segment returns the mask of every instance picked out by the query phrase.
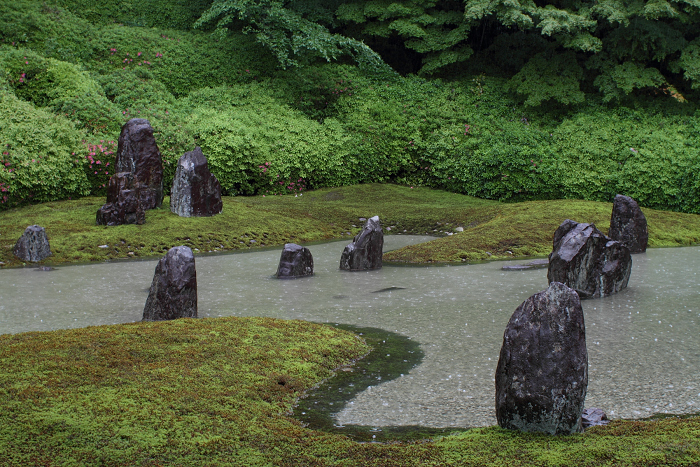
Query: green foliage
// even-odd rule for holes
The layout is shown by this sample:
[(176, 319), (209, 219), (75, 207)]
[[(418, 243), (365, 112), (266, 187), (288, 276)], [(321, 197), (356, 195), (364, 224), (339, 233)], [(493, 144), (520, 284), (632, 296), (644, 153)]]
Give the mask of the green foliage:
[(98, 3), (88, 0), (54, 0), (50, 3), (71, 11), (92, 23), (108, 24), (113, 23), (120, 23), (131, 26), (150, 28), (155, 27), (185, 30), (193, 28), (194, 22), (211, 5), (211, 0), (122, 0), (115, 2), (102, 2)]
[(65, 118), (37, 108), (9, 93), (0, 91), (0, 147), (2, 151), (0, 170), (0, 210), (28, 203), (37, 203), (89, 194), (90, 188), (83, 166), (82, 155), (81, 133), (75, 129), (72, 123)]
[(389, 71), (378, 55), (362, 42), (337, 34), (330, 33), (326, 27), (305, 18), (300, 13), (288, 8), (280, 0), (214, 0), (211, 6), (197, 22), (196, 26), (201, 27), (216, 20), (216, 27), (223, 37), (230, 27), (241, 27), (244, 32), (254, 34), (258, 42), (270, 50), (283, 68), (298, 66), (319, 58), (328, 61), (335, 60), (344, 55), (349, 56), (362, 67), (380, 72)]
[(465, 21), (463, 11), (457, 2), (437, 2), (433, 0), (415, 0), (403, 2), (395, 2), (388, 0), (380, 1), (347, 3), (340, 6), (337, 13), (340, 20), (363, 24), (363, 35), (372, 36), (389, 37), (395, 35), (403, 39), (406, 47), (422, 54), (421, 74), (431, 74), (449, 65), (466, 61), (473, 53), (472, 48), (465, 44), (471, 24)]
[(571, 52), (563, 54), (552, 55), (544, 52), (534, 56), (508, 83), (509, 88), (519, 94), (527, 97), (524, 102), (526, 106), (538, 106), (543, 102), (551, 100), (567, 105), (584, 102), (584, 94), (580, 89), (579, 83), (584, 72), (577, 63), (575, 54)]
[(188, 100), (195, 109), (188, 123), (188, 128), (208, 159), (210, 168), (220, 181), (223, 191), (228, 194), (264, 194), (297, 193), (314, 186), (342, 185), (354, 182), (352, 167), (345, 164), (348, 152), (347, 137), (337, 121), (327, 118), (323, 124), (308, 119), (301, 113), (279, 103), (265, 95), (265, 88), (253, 85), (244, 87), (203, 89), (191, 94)]
[(43, 57), (28, 49), (16, 49), (4, 46), (0, 50), (0, 57), (8, 77), (8, 81), (17, 96), (40, 107), (47, 107), (71, 120), (80, 128), (84, 128), (91, 133), (98, 133), (114, 131), (118, 128), (116, 118), (116, 109), (106, 98), (99, 84), (85, 71), (81, 71), (79, 67), (70, 63)]

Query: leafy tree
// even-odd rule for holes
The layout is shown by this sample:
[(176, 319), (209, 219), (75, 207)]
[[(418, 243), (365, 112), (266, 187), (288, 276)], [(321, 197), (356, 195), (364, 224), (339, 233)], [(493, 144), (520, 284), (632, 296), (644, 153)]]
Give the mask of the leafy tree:
[[(194, 25), (200, 28), (216, 20), (216, 30), (220, 33), (225, 33), (230, 28), (241, 28), (245, 33), (255, 34), (258, 41), (273, 52), (283, 68), (298, 66), (319, 58), (329, 61), (338, 59), (342, 56), (349, 56), (363, 67), (379, 71), (390, 71), (378, 55), (363, 42), (338, 34), (331, 33), (326, 26), (311, 20), (322, 20), (323, 16), (316, 15), (302, 2), (295, 2), (288, 5), (279, 0), (214, 0), (211, 6)], [(298, 6), (298, 11), (287, 6)]]
[[(580, 102), (582, 98), (581, 82), (598, 90), (606, 101), (620, 99), (637, 89), (656, 88), (682, 99), (673, 84), (700, 88), (700, 3), (696, 0), (585, 0), (581, 1), (485, 0), (370, 0), (354, 1), (340, 5), (337, 11), (338, 19), (361, 27), (358, 37), (401, 38), (405, 47), (419, 53), (422, 59), (418, 74), (436, 74), (456, 65), (481, 60), (503, 54), (496, 47), (510, 49), (522, 64), (515, 70), (509, 86), (524, 98), (526, 104), (535, 106), (552, 99), (565, 104)], [(543, 39), (535, 48), (534, 34)], [(500, 70), (507, 71), (512, 65), (508, 64)]]

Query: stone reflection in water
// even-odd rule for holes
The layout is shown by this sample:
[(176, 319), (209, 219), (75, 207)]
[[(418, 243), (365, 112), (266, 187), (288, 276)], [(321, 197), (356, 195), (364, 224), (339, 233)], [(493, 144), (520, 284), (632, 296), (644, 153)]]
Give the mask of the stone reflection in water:
[[(493, 405), (495, 369), (506, 323), (517, 306), (534, 293), (547, 289), (546, 270), (501, 271), (504, 262), (440, 267), (397, 267), (385, 264), (381, 270), (353, 273), (338, 270), (338, 256), (347, 242), (308, 246), (314, 257), (314, 277), (286, 282), (274, 279), (281, 249), (231, 255), (197, 256), (199, 317), (264, 316), (376, 327), (399, 333), (420, 343), (425, 356), (421, 364), (402, 377), (359, 393), (336, 417), (339, 425), (419, 425), (435, 427), (496, 425)], [(635, 256), (629, 287), (612, 296), (583, 301), (589, 357), (589, 382), (586, 406), (602, 408), (612, 418), (641, 418), (660, 412), (683, 413), (700, 411), (700, 374), (697, 370), (697, 359), (700, 354), (700, 277), (700, 248), (654, 249)], [(0, 332), (19, 332), (140, 321), (156, 262), (146, 261), (62, 267), (48, 275), (31, 269), (0, 270)], [(410, 240), (405, 236), (385, 236), (385, 251)]]

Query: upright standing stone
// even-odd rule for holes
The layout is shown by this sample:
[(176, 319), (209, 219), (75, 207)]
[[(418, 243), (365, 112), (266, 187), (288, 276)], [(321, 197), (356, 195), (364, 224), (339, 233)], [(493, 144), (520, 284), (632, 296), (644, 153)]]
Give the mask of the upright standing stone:
[(37, 225), (33, 225), (27, 227), (22, 235), (15, 244), (13, 251), (14, 255), (23, 261), (38, 262), (52, 255), (49, 242), (44, 228)]
[(158, 262), (150, 289), (148, 298), (144, 308), (143, 321), (151, 321), (168, 320), (186, 317), (197, 318), (197, 287), (195, 261), (191, 248), (184, 246), (178, 246), (170, 249), (165, 256)]
[(96, 217), (96, 224), (103, 225), (113, 226), (125, 224), (138, 224), (140, 225), (145, 223), (145, 211), (140, 198), (141, 185), (133, 174), (129, 172), (121, 172), (112, 176), (109, 181), (107, 192), (107, 203), (102, 206), (98, 211)]
[(567, 219), (555, 231), (553, 241), (553, 252), (549, 255), (548, 276), (549, 283), (560, 282), (575, 290), (581, 298), (603, 297), (619, 291), (628, 285), (632, 262), (629, 249), (620, 242), (613, 241), (597, 229), (593, 224), (579, 223)]
[(362, 231), (358, 235), (354, 237), (353, 242), (347, 245), (342, 253), (340, 261), (340, 269), (347, 270), (361, 270), (378, 269), (382, 267), (383, 242), (383, 233), (380, 221), (378, 216), (374, 216), (366, 221)]
[(179, 159), (171, 191), (170, 208), (172, 212), (182, 217), (189, 217), (212, 216), (218, 214), (222, 211), (221, 187), (219, 181), (209, 170), (207, 160), (200, 147), (196, 147), (193, 151), (187, 152)]
[(506, 328), (495, 377), (496, 385), (496, 415), (498, 423), (502, 428), (531, 432), (541, 432), (551, 434), (568, 434), (582, 431), (582, 416), (588, 381), (588, 367), (584, 319), (580, 300), (575, 291), (558, 282), (552, 282), (545, 291), (532, 295), (515, 310)]
[(133, 118), (123, 125), (119, 138), (116, 159), (116, 172), (129, 172), (133, 174), (141, 185), (140, 196), (144, 210), (152, 209), (161, 205), (163, 200), (163, 169), (161, 155), (153, 134), (153, 129), (147, 119)]
[(619, 241), (629, 248), (632, 254), (645, 252), (648, 244), (648, 235), (647, 222), (645, 217), (634, 198), (618, 194), (614, 199), (613, 207), (611, 216), (609, 236), (612, 240)]
[(313, 258), (309, 249), (299, 245), (291, 243), (286, 243), (282, 252), (276, 275), (277, 278), (290, 278), (308, 276), (313, 275)]

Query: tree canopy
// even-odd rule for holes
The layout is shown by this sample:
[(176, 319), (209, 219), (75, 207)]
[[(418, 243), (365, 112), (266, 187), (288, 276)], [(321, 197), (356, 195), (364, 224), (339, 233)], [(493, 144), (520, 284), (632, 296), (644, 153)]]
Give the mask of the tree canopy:
[(221, 32), (234, 28), (255, 34), (259, 42), (273, 51), (283, 67), (298, 66), (319, 58), (330, 61), (349, 56), (363, 66), (386, 70), (384, 62), (400, 72), (435, 76), (467, 70), (478, 73), (480, 67), (510, 77), (509, 88), (521, 96), (527, 105), (535, 106), (550, 100), (565, 104), (581, 102), (585, 92), (599, 92), (605, 102), (620, 99), (636, 90), (651, 90), (683, 99), (682, 93), (700, 88), (700, 0), (559, 0), (555, 1), (511, 0), (318, 0), (313, 2), (270, 0), (215, 0), (196, 24), (200, 27), (212, 24)]

